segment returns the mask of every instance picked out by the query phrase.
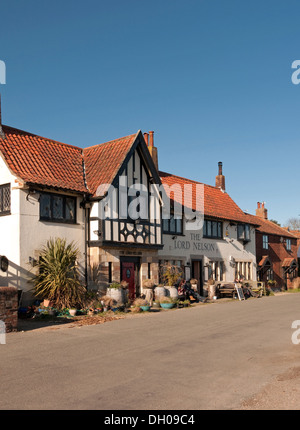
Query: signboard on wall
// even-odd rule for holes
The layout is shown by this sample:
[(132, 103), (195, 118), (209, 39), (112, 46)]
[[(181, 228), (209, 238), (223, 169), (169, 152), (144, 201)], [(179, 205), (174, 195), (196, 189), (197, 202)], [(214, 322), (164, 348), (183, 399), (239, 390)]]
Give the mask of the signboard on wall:
[(191, 267), (189, 266), (185, 266), (185, 280), (187, 280), (187, 281), (191, 279)]

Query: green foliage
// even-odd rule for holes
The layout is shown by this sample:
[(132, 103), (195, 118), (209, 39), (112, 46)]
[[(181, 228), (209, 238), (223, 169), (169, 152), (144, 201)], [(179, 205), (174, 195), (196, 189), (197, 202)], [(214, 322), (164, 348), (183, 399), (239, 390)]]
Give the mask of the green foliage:
[(114, 282), (110, 284), (109, 287), (109, 288), (120, 289), (122, 288), (121, 284), (116, 282)]
[(79, 255), (79, 251), (75, 246), (73, 242), (67, 244), (65, 239), (56, 238), (58, 239), (50, 239), (42, 249), (36, 266), (37, 272), (32, 281), (34, 285), (33, 291), (36, 296), (43, 299), (50, 299), (54, 306), (60, 309), (74, 307), (81, 307), (86, 290), (80, 281), (80, 273), (76, 262)]
[(183, 272), (179, 266), (170, 264), (166, 264), (161, 267), (160, 272), (161, 270), (161, 278), (164, 284), (165, 285), (170, 286), (174, 286), (182, 277), (183, 279)]

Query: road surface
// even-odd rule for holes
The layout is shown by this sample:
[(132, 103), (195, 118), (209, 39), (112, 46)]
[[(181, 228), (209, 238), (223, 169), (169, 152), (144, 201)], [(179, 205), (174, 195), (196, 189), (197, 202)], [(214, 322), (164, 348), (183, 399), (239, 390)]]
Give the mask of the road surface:
[(37, 410), (41, 409), (126, 410), (188, 410), (243, 409), (300, 409), (299, 383), (300, 377), (300, 345), (292, 343), (292, 322), (300, 319), (300, 294), (285, 294), (276, 296), (214, 304), (200, 304), (194, 307), (140, 315), (98, 325), (69, 328), (65, 326), (6, 334), (6, 345), (0, 345), (0, 409)]

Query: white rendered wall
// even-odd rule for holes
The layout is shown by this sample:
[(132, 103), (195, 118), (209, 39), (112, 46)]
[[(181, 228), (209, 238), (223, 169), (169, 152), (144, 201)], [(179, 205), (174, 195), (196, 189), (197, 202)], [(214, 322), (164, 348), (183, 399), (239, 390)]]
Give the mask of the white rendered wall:
[(20, 210), (19, 201), (20, 191), (16, 182), (15, 183), (16, 178), (10, 171), (0, 155), (0, 185), (10, 183), (11, 189), (11, 214), (0, 216), (0, 255), (3, 255), (7, 257), (9, 261), (9, 267), (7, 272), (0, 271), (0, 286), (11, 286), (20, 287), (20, 282), (21, 269), (20, 264), (20, 246), (19, 241), (20, 219)]
[(223, 221), (223, 239), (211, 239), (202, 237), (201, 231), (184, 231), (184, 235), (168, 234), (163, 235), (164, 249), (158, 251), (159, 257), (166, 260), (183, 260), (184, 264), (197, 259), (202, 260), (203, 266), (211, 261), (223, 261), (225, 264), (225, 280), (228, 282), (233, 282), (235, 277), (235, 266), (232, 261), (251, 262), (252, 276), (252, 280), (256, 280), (256, 260), (255, 237), (255, 227), (250, 227), (251, 241), (244, 245), (242, 242), (237, 240), (237, 235), (236, 226), (230, 226), (228, 221)]

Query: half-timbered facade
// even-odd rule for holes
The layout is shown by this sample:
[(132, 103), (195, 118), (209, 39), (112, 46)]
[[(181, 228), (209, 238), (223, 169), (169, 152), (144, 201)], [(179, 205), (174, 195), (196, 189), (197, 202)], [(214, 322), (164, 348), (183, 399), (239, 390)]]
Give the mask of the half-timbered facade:
[[(161, 201), (159, 193), (160, 179), (155, 165), (145, 142), (143, 134), (139, 131), (137, 134), (84, 150), (84, 155), (86, 159), (86, 171), (88, 183), (93, 183), (92, 194), (87, 205), (89, 209), (89, 235), (88, 239), (89, 255), (89, 266), (97, 268), (95, 283), (104, 288), (111, 282), (128, 281), (131, 298), (141, 291), (141, 280), (150, 277), (158, 281), (158, 262), (157, 251), (163, 247), (162, 240)], [(97, 164), (93, 163), (94, 159), (98, 160)]]

